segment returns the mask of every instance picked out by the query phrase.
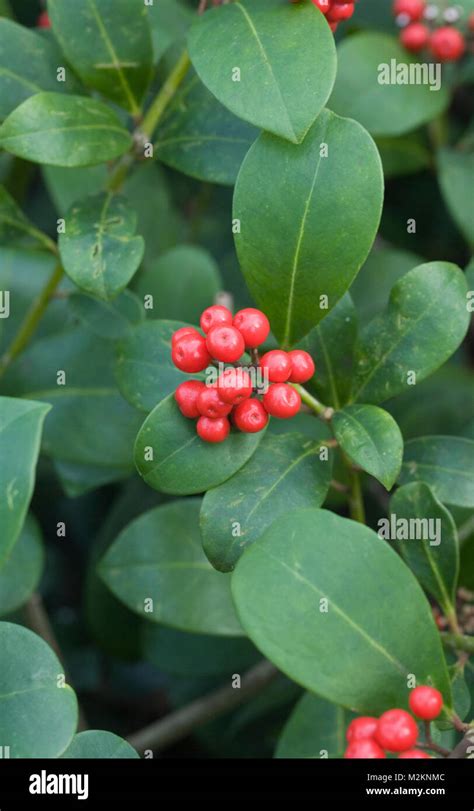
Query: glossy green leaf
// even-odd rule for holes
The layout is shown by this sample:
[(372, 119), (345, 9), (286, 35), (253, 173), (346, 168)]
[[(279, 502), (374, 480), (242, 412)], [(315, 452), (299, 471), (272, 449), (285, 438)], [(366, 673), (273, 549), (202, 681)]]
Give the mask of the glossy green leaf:
[(62, 684), (63, 668), (54, 653), (42, 639), (22, 626), (5, 622), (0, 622), (0, 645), (2, 652), (2, 666), (0, 674), (0, 738), (3, 747), (9, 747), (9, 757), (14, 758), (54, 758), (59, 756), (69, 744), (74, 734), (77, 723), (77, 701), (73, 690), (67, 685)]
[(122, 738), (108, 731), (96, 730), (88, 730), (75, 735), (67, 749), (60, 757), (66, 759), (138, 759), (139, 756), (135, 749)]
[(37, 586), (44, 566), (44, 552), (40, 528), (35, 520), (31, 515), (27, 515), (19, 537), (5, 561), (0, 567), (0, 616), (11, 613), (23, 605), (28, 599)]
[(413, 253), (389, 247), (381, 247), (376, 244), (358, 274), (351, 287), (350, 294), (356, 306), (360, 322), (363, 326), (371, 319), (377, 315), (386, 307), (392, 288), (400, 278), (422, 262), (421, 257)]
[[(433, 494), (428, 485), (420, 481), (400, 487), (392, 497), (390, 503), (390, 520), (401, 521), (400, 531), (404, 532), (406, 528), (413, 528), (404, 539), (391, 538), (400, 550), (406, 562), (410, 567), (421, 584), (440, 604), (445, 614), (452, 615), (459, 570), (459, 552), (456, 526), (450, 513)], [(423, 537), (415, 537), (417, 531)]]
[(0, 120), (5, 118), (18, 106), (29, 97), (43, 91), (70, 92), (72, 84), (67, 71), (65, 83), (57, 80), (57, 70), (60, 65), (57, 52), (53, 42), (28, 28), (1, 17), (0, 22)]
[(278, 741), (275, 757), (287, 759), (301, 759), (342, 758), (347, 745), (345, 733), (352, 716), (347, 710), (307, 692), (299, 701), (286, 723)]
[(30, 97), (11, 113), (0, 128), (0, 147), (17, 156), (36, 163), (67, 167), (78, 167), (95, 165), (115, 159), (128, 150), (132, 143), (130, 134), (123, 128), (116, 114), (104, 104), (92, 98), (46, 92)]
[(290, 503), (292, 509), (307, 507), (318, 507), (324, 502), (331, 480), (332, 459), (327, 448), (324, 456), (320, 459), (321, 443), (312, 441), (302, 434), (288, 433), (281, 436), (267, 435), (249, 462), (227, 481), (218, 487), (207, 492), (203, 501), (200, 520), (204, 551), (215, 568), (221, 571), (231, 571), (245, 550), (260, 537), (277, 518), (286, 514)]
[[(205, 250), (197, 246), (183, 244), (169, 250), (148, 266), (138, 277), (135, 289), (144, 302), (146, 297), (154, 297), (147, 300), (147, 314), (154, 318), (185, 321), (190, 324), (198, 324), (202, 311), (212, 304), (217, 293), (222, 287), (219, 270), (212, 256)], [(154, 306), (150, 308), (151, 301)]]
[(128, 478), (132, 472), (129, 467), (116, 467), (112, 465), (108, 467), (104, 465), (90, 465), (64, 461), (53, 459), (53, 467), (64, 492), (69, 498), (75, 498), (105, 485), (113, 483), (119, 482)]
[(4, 397), (0, 397), (0, 457), (2, 461), (0, 469), (0, 522), (2, 529), (0, 540), (0, 563), (4, 562), (19, 537), (34, 488), (36, 464), (38, 458), (42, 428), (45, 417), (50, 409), (46, 404)]
[(106, 553), (100, 564), (99, 572), (113, 593), (130, 608), (149, 620), (188, 632), (228, 636), (241, 636), (242, 632), (233, 607), (230, 592), (230, 577), (214, 570), (202, 551), (199, 527), (200, 498), (170, 503), (145, 513), (126, 527)]
[(193, 25), (188, 36), (190, 56), (197, 73), (213, 95), (233, 113), (254, 125), (295, 143), (301, 142), (329, 97), (335, 79), (336, 63), (334, 40), (323, 16), (308, 4), (291, 5), (274, 0), (243, 0), (203, 14)]
[(62, 47), (67, 59), (85, 84), (101, 93), (134, 114), (138, 113), (152, 75), (153, 53), (151, 36), (146, 7), (142, 0), (87, 0), (78, 4), (76, 0), (48, 0), (48, 9), (54, 33)]
[(198, 377), (182, 373), (173, 364), (171, 358), (171, 339), (174, 332), (186, 325), (182, 321), (158, 320), (145, 322), (137, 327), (123, 340), (117, 346), (117, 355), (115, 367), (115, 377), (121, 393), (131, 404), (142, 411), (149, 412), (160, 402), (175, 390), (180, 383), (191, 377)]
[(221, 105), (200, 80), (196, 74), (192, 72), (174, 97), (160, 122), (155, 143), (155, 155), (165, 164), (185, 174), (200, 180), (227, 185), (233, 185), (246, 153), (258, 134), (258, 130), (233, 114), (225, 107)]
[(438, 178), (446, 204), (456, 224), (470, 246), (474, 246), (474, 209), (471, 190), (474, 185), (474, 150), (460, 149), (442, 148), (438, 154), (437, 160), (438, 166)]
[(335, 435), (342, 449), (352, 461), (381, 482), (387, 490), (391, 489), (398, 477), (402, 463), (403, 453), (403, 438), (396, 422), (390, 414), (377, 406), (359, 404), (349, 405), (334, 414), (333, 423)]
[(106, 300), (113, 298), (126, 287), (137, 270), (142, 260), (144, 252), (144, 239), (140, 236), (136, 236), (137, 216), (124, 198), (115, 196), (111, 193), (102, 193), (73, 205), (66, 217), (65, 230), (59, 237), (59, 249), (65, 271), (78, 287), (99, 299)]
[(191, 9), (185, 5), (181, 0), (160, 0), (147, 8), (150, 23), (153, 45), (155, 62), (158, 62), (170, 47), (177, 41), (183, 38), (187, 29), (193, 20), (193, 15)]
[(49, 248), (52, 247), (52, 241), (32, 224), (24, 214), (16, 202), (2, 185), (0, 187), (0, 238), (2, 243), (17, 242), (28, 238)]
[(437, 499), (444, 503), (462, 507), (474, 507), (474, 440), (448, 436), (428, 436), (417, 439), (413, 439), (406, 443), (403, 464), (399, 480), (401, 484), (408, 484), (415, 481), (422, 481), (429, 485)]
[(86, 295), (74, 294), (69, 299), (69, 305), (75, 317), (95, 335), (108, 340), (119, 340), (125, 337), (139, 324), (144, 320), (145, 312), (139, 299), (128, 290), (126, 290), (111, 302), (98, 301)]
[(432, 160), (430, 152), (427, 146), (419, 135), (410, 134), (400, 137), (387, 137), (377, 138), (376, 142), (382, 161), (385, 179), (389, 178), (410, 175), (425, 169), (429, 168)]
[[(449, 103), (449, 95), (446, 87), (439, 76), (440, 86), (433, 90), (428, 83), (419, 83), (420, 61), (417, 55), (411, 56), (393, 36), (369, 32), (363, 32), (347, 38), (338, 47), (338, 72), (333, 92), (328, 104), (331, 109), (341, 115), (355, 118), (374, 135), (381, 136), (399, 135), (412, 130), (442, 113)], [(432, 67), (427, 62), (422, 69), (429, 79), (428, 71), (440, 71), (440, 66)], [(405, 81), (411, 70), (417, 70), (418, 81)], [(437, 77), (432, 75), (433, 85)], [(410, 67), (416, 64), (418, 68)]]
[(243, 466), (254, 453), (265, 432), (247, 435), (233, 430), (225, 442), (213, 445), (202, 441), (197, 434), (195, 421), (187, 419), (181, 415), (172, 394), (159, 403), (149, 415), (143, 424), (137, 437), (135, 447), (135, 464), (141, 476), (149, 486), (162, 492), (177, 495), (187, 495), (201, 493), (226, 481)]
[(393, 286), (386, 310), (376, 317), (362, 330), (356, 355), (356, 375), (354, 380), (353, 399), (369, 402), (382, 402), (405, 390), (411, 385), (424, 379), (442, 365), (454, 352), (463, 340), (468, 326), (469, 316), (466, 307), (466, 280), (457, 266), (446, 262), (434, 262), (418, 266), (404, 276)]
[(347, 290), (369, 252), (378, 227), (382, 207), (383, 183), (380, 159), (374, 144), (367, 132), (356, 122), (340, 118), (327, 110), (322, 112), (301, 145), (295, 146), (268, 134), (261, 135), (247, 154), (238, 177), (234, 198), (234, 220), (240, 221), (240, 232), (235, 235), (237, 251), (246, 281), (256, 302), (269, 316), (274, 334), (285, 345), (294, 344), (322, 320)]
[(327, 699), (361, 713), (377, 714), (391, 707), (406, 707), (408, 698), (407, 675), (414, 674), (420, 683), (433, 682), (441, 691), (447, 704), (451, 701), (449, 679), (438, 633), (427, 601), (414, 577), (396, 553), (369, 528), (326, 511), (309, 509), (293, 511), (282, 517), (241, 558), (232, 577), (232, 590), (238, 613), (244, 629), (259, 649), (280, 669), (296, 682)]

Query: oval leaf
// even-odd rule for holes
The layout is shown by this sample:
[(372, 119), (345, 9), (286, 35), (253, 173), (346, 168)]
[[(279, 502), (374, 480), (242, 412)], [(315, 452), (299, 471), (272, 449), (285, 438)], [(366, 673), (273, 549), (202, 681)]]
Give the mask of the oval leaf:
[(69, 305), (75, 317), (79, 319), (83, 325), (99, 338), (115, 341), (125, 337), (140, 323), (144, 320), (145, 314), (143, 307), (139, 299), (130, 290), (126, 290), (112, 302), (99, 301), (86, 295), (76, 294), (71, 295), (69, 299)]
[(403, 438), (396, 422), (389, 413), (375, 406), (358, 404), (348, 406), (334, 415), (333, 420), (335, 435), (342, 449), (352, 461), (381, 482), (387, 490), (391, 489), (399, 476), (403, 455)]
[[(336, 74), (336, 58), (333, 38), (325, 20), (310, 4), (291, 5), (274, 0), (241, 0), (203, 14), (191, 28), (188, 38), (191, 59), (198, 74), (213, 95), (233, 113), (254, 125), (295, 143), (301, 142), (329, 97)], [(240, 73), (236, 79), (236, 65)]]
[[(230, 592), (230, 577), (214, 570), (202, 551), (199, 529), (199, 513), (201, 502), (198, 498), (168, 504), (145, 513), (126, 527), (106, 553), (100, 564), (99, 573), (114, 594), (131, 609), (149, 620), (188, 632), (228, 636), (241, 636), (242, 632), (233, 608)], [(146, 601), (153, 600), (153, 611), (147, 610)]]
[(284, 345), (292, 345), (317, 325), (345, 293), (368, 254), (377, 230), (382, 207), (383, 181), (380, 159), (373, 141), (365, 130), (354, 121), (342, 119), (326, 110), (320, 114), (301, 146), (294, 146), (267, 134), (260, 135), (245, 158), (236, 185), (234, 199), (234, 219), (240, 220), (240, 232), (235, 237), (238, 255), (247, 283), (254, 298), (270, 318), (273, 331)]
[(203, 442), (197, 434), (195, 421), (187, 419), (181, 415), (172, 394), (155, 407), (144, 423), (137, 437), (135, 448), (135, 463), (140, 474), (148, 485), (163, 492), (178, 495), (187, 495), (203, 492), (224, 482), (243, 466), (253, 454), (261, 441), (264, 432), (247, 435), (233, 430), (225, 442), (214, 445)]
[(324, 501), (330, 484), (332, 461), (329, 457), (320, 458), (321, 443), (312, 441), (302, 434), (291, 433), (280, 436), (267, 435), (250, 461), (225, 483), (207, 493), (203, 501), (200, 520), (204, 551), (214, 567), (222, 571), (231, 571), (247, 547), (259, 538), (278, 516), (286, 514), (288, 507), (319, 507)]
[(299, 701), (286, 723), (279, 739), (275, 757), (282, 758), (314, 759), (319, 758), (342, 758), (347, 745), (345, 733), (352, 716), (348, 711), (341, 707), (307, 692)]
[(281, 518), (241, 558), (232, 577), (232, 589), (239, 617), (245, 630), (256, 645), (274, 664), (296, 682), (330, 700), (361, 713), (377, 714), (391, 707), (406, 707), (408, 699), (407, 676), (414, 673), (419, 683), (433, 682), (441, 691), (447, 704), (451, 701), (449, 679), (438, 633), (427, 601), (414, 577), (396, 553), (369, 528), (322, 510), (297, 510)]
[(126, 287), (141, 263), (144, 252), (144, 239), (140, 236), (135, 236), (137, 217), (124, 198), (115, 196), (111, 193), (102, 193), (73, 205), (66, 217), (65, 232), (60, 235), (58, 244), (65, 271), (78, 287), (99, 299), (106, 300), (113, 298)]
[(470, 246), (474, 246), (474, 218), (471, 189), (474, 185), (474, 151), (460, 147), (456, 149), (443, 148), (438, 154), (437, 160), (438, 164), (438, 178), (445, 201), (454, 220)]
[(44, 551), (40, 529), (34, 518), (30, 515), (27, 516), (19, 537), (6, 560), (0, 567), (0, 616), (12, 613), (25, 603), (35, 589), (40, 579), (44, 564)]
[(126, 741), (120, 737), (108, 731), (88, 730), (75, 735), (68, 748), (61, 757), (65, 759), (138, 759), (139, 756), (135, 749)]
[(434, 494), (441, 502), (462, 507), (474, 507), (474, 440), (448, 436), (428, 436), (406, 442), (403, 464), (399, 480), (400, 484), (406, 484), (416, 481), (424, 481), (432, 490)]
[(116, 114), (102, 103), (91, 98), (46, 92), (30, 97), (12, 112), (0, 128), (0, 147), (17, 156), (36, 163), (67, 167), (79, 167), (100, 164), (117, 158), (132, 146), (131, 136), (122, 126)]

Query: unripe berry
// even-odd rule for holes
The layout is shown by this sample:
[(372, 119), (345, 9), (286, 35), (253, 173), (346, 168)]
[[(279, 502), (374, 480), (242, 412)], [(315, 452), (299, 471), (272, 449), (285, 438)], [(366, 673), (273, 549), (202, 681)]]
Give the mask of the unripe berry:
[(249, 374), (245, 370), (238, 368), (228, 367), (217, 380), (217, 389), (221, 400), (232, 405), (236, 405), (251, 396), (253, 389), (252, 380)]
[(430, 721), (438, 717), (441, 712), (443, 705), (443, 698), (441, 693), (435, 688), (428, 686), (420, 686), (415, 688), (410, 692), (409, 701), (410, 708), (414, 715), (423, 720)]
[(393, 709), (386, 712), (379, 718), (375, 734), (375, 739), (382, 748), (391, 752), (399, 752), (406, 751), (412, 748), (416, 742), (418, 737), (418, 728), (416, 723), (412, 716), (404, 710), (400, 709)]
[(327, 14), (331, 6), (331, 4), (332, 0), (312, 0), (313, 3), (323, 14)]
[(294, 383), (304, 383), (311, 379), (315, 373), (315, 364), (310, 354), (303, 350), (293, 350), (288, 353), (292, 369), (289, 380)]
[(233, 324), (241, 333), (247, 348), (255, 348), (264, 343), (268, 336), (270, 331), (270, 324), (265, 314), (259, 310), (254, 308), (247, 308), (237, 312), (233, 320)]
[(345, 752), (344, 757), (346, 759), (380, 759), (387, 758), (383, 749), (371, 738), (367, 739), (356, 740), (350, 743)]
[(237, 405), (232, 413), (232, 418), (235, 425), (240, 431), (248, 433), (255, 433), (264, 429), (268, 422), (268, 415), (264, 407), (260, 401), (256, 399), (247, 399)]
[(270, 386), (268, 390), (263, 397), (263, 405), (268, 414), (277, 418), (284, 419), (288, 419), (293, 417), (299, 412), (301, 405), (301, 398), (298, 392), (290, 386), (284, 383), (277, 383)]
[(359, 740), (372, 738), (377, 727), (378, 719), (373, 717), (366, 716), (362, 716), (353, 720), (349, 725), (346, 732), (346, 738), (349, 743)]
[(201, 335), (194, 327), (183, 327), (174, 332), (172, 336), (172, 348), (174, 348), (179, 340), (184, 336), (189, 335)]
[(271, 350), (263, 355), (260, 361), (260, 365), (265, 374), (267, 379), (271, 382), (278, 383), (282, 383), (288, 380), (292, 370), (292, 364), (288, 353), (281, 350)]
[(223, 325), (232, 325), (232, 314), (229, 309), (221, 305), (214, 305), (203, 311), (200, 320), (200, 325), (203, 331), (207, 334), (212, 327)]
[(221, 417), (216, 419), (212, 419), (208, 417), (202, 416), (198, 420), (196, 426), (197, 432), (201, 439), (210, 443), (218, 443), (222, 442), (228, 437), (230, 430), (230, 424), (227, 417)]
[(423, 751), (415, 749), (412, 749), (402, 753), (398, 757), (398, 759), (431, 759), (431, 756), (427, 753)]
[(327, 13), (327, 18), (329, 22), (337, 23), (350, 18), (354, 12), (354, 2), (345, 2), (339, 3), (335, 2), (331, 7)]
[(196, 404), (200, 415), (215, 419), (219, 417), (223, 417), (228, 415), (232, 409), (232, 405), (223, 402), (220, 397), (217, 389), (213, 387), (205, 386), (203, 390), (199, 393)]
[(196, 332), (196, 334), (190, 334), (182, 336), (175, 344), (174, 348), (172, 348), (172, 359), (177, 368), (184, 372), (191, 373), (200, 372), (208, 366), (212, 359), (207, 349), (205, 338)]
[(437, 29), (431, 36), (429, 43), (429, 47), (434, 56), (442, 62), (457, 61), (463, 55), (466, 46), (463, 35), (455, 28), (445, 26)]
[(200, 381), (189, 380), (182, 383), (177, 387), (174, 396), (180, 410), (183, 415), (188, 418), (197, 418), (200, 416), (200, 412), (197, 406), (197, 400), (200, 394), (206, 387), (204, 383)]
[(407, 16), (411, 21), (416, 21), (421, 19), (424, 13), (426, 5), (425, 0), (395, 0), (393, 7), (393, 12), (395, 16), (403, 14)]
[(244, 352), (245, 348), (244, 340), (240, 332), (234, 326), (224, 326), (212, 327), (207, 336), (206, 342), (208, 350), (211, 356), (217, 360), (230, 363), (238, 360)]
[(413, 52), (418, 52), (424, 49), (428, 43), (430, 38), (430, 33), (428, 28), (421, 23), (412, 23), (403, 29), (400, 35), (400, 41), (407, 50)]

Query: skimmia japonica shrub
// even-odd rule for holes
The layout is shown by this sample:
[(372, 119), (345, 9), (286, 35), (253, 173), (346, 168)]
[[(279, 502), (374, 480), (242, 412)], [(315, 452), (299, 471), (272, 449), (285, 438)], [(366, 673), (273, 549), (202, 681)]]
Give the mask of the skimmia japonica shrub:
[[(183, 755), (433, 759), (469, 756), (474, 705), (474, 404), (472, 313), (474, 309), (474, 175), (472, 22), (474, 1), (340, 0), (47, 0), (0, 0), (0, 651), (0, 745), (3, 757), (149, 757), (182, 738)], [(200, 696), (202, 709), (187, 727), (174, 723), (173, 711)], [(227, 688), (219, 716), (203, 727), (216, 689)]]

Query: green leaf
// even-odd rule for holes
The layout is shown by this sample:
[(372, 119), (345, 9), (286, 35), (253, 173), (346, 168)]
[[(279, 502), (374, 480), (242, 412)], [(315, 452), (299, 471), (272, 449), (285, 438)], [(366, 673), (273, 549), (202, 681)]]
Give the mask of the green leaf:
[[(402, 71), (408, 74), (412, 66), (420, 62), (418, 55), (411, 56), (394, 37), (372, 32), (363, 32), (344, 39), (337, 49), (338, 71), (333, 93), (328, 103), (330, 108), (340, 115), (355, 118), (375, 136), (391, 136), (406, 133), (435, 118), (447, 108), (449, 101), (449, 94), (444, 82), (434, 91), (428, 83), (393, 81), (391, 71), (399, 72), (402, 80)], [(434, 69), (427, 63), (425, 67), (427, 72)]]
[(78, 96), (67, 96), (57, 93), (43, 92), (29, 98), (12, 112), (0, 128), (0, 147), (17, 156), (36, 163), (67, 167), (79, 167), (100, 164), (117, 158), (130, 148), (132, 143), (131, 136), (122, 126), (116, 114), (102, 103), (94, 99)]
[(184, 37), (186, 31), (193, 19), (192, 11), (179, 0), (160, 0), (147, 8), (151, 29), (154, 52), (154, 61), (158, 62), (170, 47), (178, 40)]
[(232, 591), (241, 623), (254, 644), (283, 672), (299, 684), (329, 700), (364, 714), (378, 714), (391, 707), (408, 707), (407, 674), (415, 674), (418, 683), (433, 682), (441, 691), (448, 707), (451, 699), (449, 679), (438, 633), (427, 601), (414, 577), (396, 553), (369, 528), (326, 511), (308, 509), (290, 512), (279, 520), (241, 558), (232, 577)]
[(360, 323), (365, 324), (381, 312), (386, 307), (392, 288), (400, 278), (422, 262), (422, 258), (415, 254), (389, 247), (381, 248), (376, 244), (370, 254), (351, 287), (351, 294), (356, 306)]
[(333, 423), (335, 435), (342, 449), (352, 461), (381, 482), (388, 491), (396, 481), (401, 469), (403, 454), (403, 438), (397, 424), (391, 415), (382, 409), (371, 405), (356, 404), (349, 405), (334, 414)]
[(345, 735), (347, 727), (352, 717), (345, 709), (307, 692), (299, 701), (286, 723), (280, 736), (275, 754), (275, 758), (294, 759), (342, 758), (347, 744)]
[(19, 537), (25, 518), (34, 488), (36, 463), (38, 458), (42, 428), (45, 417), (50, 408), (43, 403), (39, 403), (5, 397), (0, 397), (0, 457), (2, 461), (0, 469), (0, 522), (2, 529), (0, 540), (0, 563), (4, 562)]
[(235, 116), (219, 103), (203, 84), (195, 73), (191, 72), (168, 106), (158, 128), (155, 144), (155, 155), (165, 164), (185, 174), (203, 181), (228, 185), (234, 185), (241, 164), (247, 151), (258, 135), (258, 130)]
[(196, 433), (195, 421), (187, 419), (181, 415), (172, 394), (156, 406), (144, 422), (136, 440), (135, 449), (135, 464), (144, 481), (152, 488), (175, 495), (187, 495), (200, 493), (217, 486), (228, 479), (242, 467), (254, 453), (264, 435), (264, 431), (254, 434), (244, 434), (233, 430), (225, 442), (214, 445), (203, 442)]
[(415, 382), (420, 382), (443, 364), (455, 351), (462, 341), (468, 328), (469, 316), (466, 306), (466, 280), (457, 266), (446, 262), (433, 262), (418, 266), (404, 276), (392, 289), (386, 310), (374, 319), (362, 330), (356, 356), (356, 375), (354, 380), (353, 399), (371, 402), (381, 402), (403, 391)]
[(83, 294), (74, 294), (69, 299), (69, 305), (75, 317), (97, 337), (114, 341), (125, 338), (132, 330), (144, 320), (145, 312), (139, 299), (130, 290), (126, 290), (112, 302), (102, 302)]
[(43, 571), (44, 561), (44, 552), (40, 528), (33, 516), (27, 515), (19, 537), (6, 560), (0, 567), (0, 616), (11, 613), (21, 607), (28, 599), (37, 586)]
[(144, 239), (140, 236), (136, 236), (137, 216), (124, 197), (116, 197), (111, 193), (101, 193), (73, 205), (66, 218), (65, 231), (59, 238), (59, 249), (65, 271), (78, 287), (99, 299), (106, 300), (113, 298), (126, 287), (137, 270), (142, 260), (144, 252)]
[(100, 92), (135, 115), (140, 112), (141, 103), (152, 77), (153, 51), (147, 10), (142, 0), (87, 0), (78, 4), (76, 0), (48, 0), (48, 9), (54, 33), (61, 45), (68, 60), (86, 85)]
[(470, 246), (474, 247), (474, 216), (471, 190), (474, 184), (474, 151), (470, 151), (459, 148), (455, 149), (444, 148), (439, 151), (437, 158), (438, 168), (438, 178), (446, 204), (456, 224)]
[(321, 401), (338, 408), (348, 400), (351, 391), (353, 371), (353, 361), (358, 329), (357, 313), (351, 298), (349, 294), (345, 294), (320, 324), (308, 333), (299, 346), (310, 353), (316, 363), (316, 373), (307, 386)]
[(321, 443), (312, 441), (302, 434), (288, 433), (281, 436), (267, 435), (249, 462), (225, 483), (207, 493), (203, 501), (200, 520), (204, 551), (215, 568), (221, 571), (231, 571), (245, 550), (261, 536), (274, 520), (286, 514), (289, 503), (292, 509), (302, 507), (319, 507), (324, 501), (331, 481), (332, 457), (320, 458)]
[(404, 460), (399, 480), (400, 484), (408, 484), (415, 481), (424, 481), (432, 490), (437, 499), (444, 503), (464, 507), (474, 507), (474, 441), (467, 439), (449, 436), (428, 436), (406, 442)]
[(64, 759), (138, 759), (139, 756), (135, 749), (122, 738), (108, 731), (94, 730), (88, 730), (75, 735), (67, 749), (60, 757)]
[(57, 70), (60, 65), (57, 52), (53, 41), (17, 23), (2, 17), (0, 21), (0, 119), (4, 119), (18, 106), (29, 97), (43, 91), (70, 92), (73, 85), (66, 72), (66, 82), (59, 82), (57, 78)]
[(0, 738), (3, 747), (10, 747), (10, 758), (56, 758), (65, 750), (73, 737), (77, 722), (77, 701), (73, 690), (67, 685), (60, 686), (59, 676), (63, 675), (63, 668), (54, 653), (41, 638), (19, 625), (0, 622), (0, 647), (2, 651), (2, 667), (0, 675)]
[(409, 135), (402, 137), (393, 137), (377, 138), (376, 142), (382, 161), (385, 179), (389, 178), (410, 175), (430, 167), (431, 161), (431, 155), (429, 150), (422, 139), (419, 135), (410, 133)]
[(23, 213), (20, 207), (3, 186), (0, 186), (0, 238), (4, 243), (21, 241), (22, 239), (29, 238), (49, 249), (54, 245), (53, 241), (51, 240), (31, 223)]
[(89, 465), (72, 462), (65, 462), (53, 459), (53, 467), (64, 492), (69, 498), (75, 498), (105, 485), (118, 482), (129, 477), (131, 472), (129, 467), (125, 468), (110, 466)]
[(450, 513), (433, 494), (428, 485), (422, 482), (414, 482), (398, 489), (390, 501), (390, 521), (416, 522), (416, 529), (423, 532), (423, 538), (413, 537), (415, 533), (410, 532), (406, 538), (397, 540), (396, 545), (400, 550), (406, 562), (426, 591), (438, 601), (445, 614), (453, 615), (459, 568), (459, 552), (456, 526)]
[(138, 326), (123, 340), (118, 343), (115, 370), (115, 377), (121, 394), (135, 407), (148, 413), (167, 396), (174, 392), (180, 383), (190, 378), (197, 378), (201, 376), (184, 374), (175, 367), (171, 359), (171, 339), (174, 332), (185, 325), (185, 322), (160, 320), (146, 322)]
[(380, 159), (372, 139), (356, 122), (340, 118), (325, 110), (320, 115), (301, 146), (294, 146), (268, 134), (261, 135), (245, 157), (236, 185), (234, 199), (234, 220), (240, 221), (240, 232), (235, 237), (237, 252), (247, 284), (256, 302), (269, 316), (274, 334), (286, 346), (298, 341), (323, 319), (347, 290), (369, 252), (378, 227), (382, 207), (383, 181)]
[(153, 309), (147, 308), (147, 314), (154, 318), (184, 321), (191, 324), (198, 324), (201, 314), (214, 300), (217, 293), (222, 287), (219, 270), (211, 254), (198, 246), (188, 245), (179, 245), (165, 253), (147, 267), (146, 271), (141, 273), (135, 286), (136, 291), (143, 298), (148, 295), (153, 297)]
[(333, 37), (322, 15), (308, 4), (292, 5), (275, 0), (242, 0), (203, 14), (193, 25), (188, 36), (190, 56), (197, 73), (214, 96), (231, 111), (244, 120), (295, 143), (301, 142), (326, 102), (333, 86), (336, 70), (336, 57)]
[[(199, 523), (200, 498), (170, 503), (145, 513), (126, 527), (106, 553), (100, 564), (99, 573), (113, 593), (131, 609), (149, 620), (188, 632), (227, 636), (241, 636), (242, 632), (233, 608), (230, 592), (230, 577), (215, 571), (205, 557), (201, 547)], [(154, 601), (152, 611), (145, 603), (150, 599)]]

